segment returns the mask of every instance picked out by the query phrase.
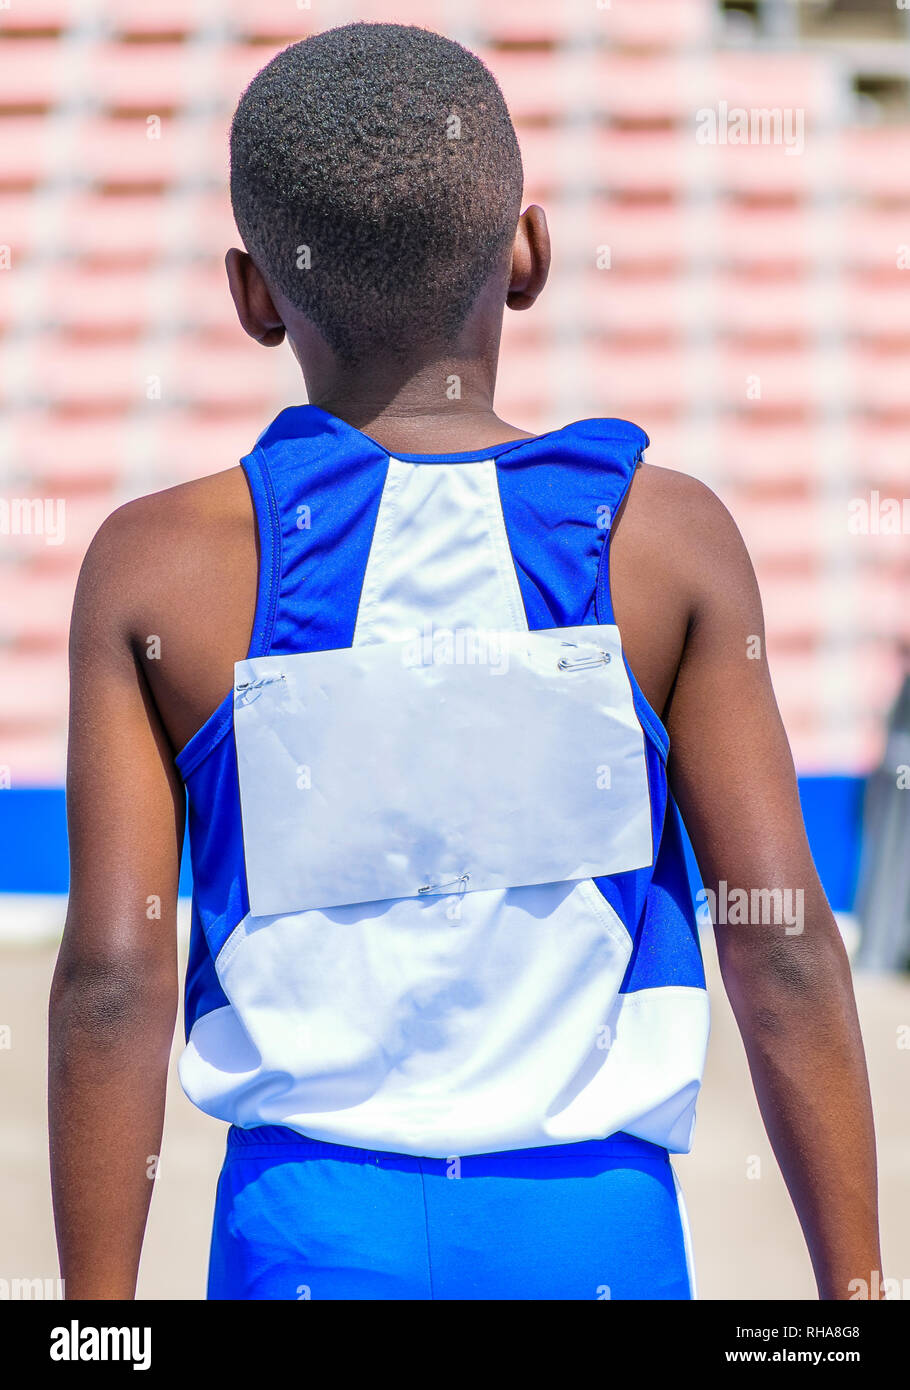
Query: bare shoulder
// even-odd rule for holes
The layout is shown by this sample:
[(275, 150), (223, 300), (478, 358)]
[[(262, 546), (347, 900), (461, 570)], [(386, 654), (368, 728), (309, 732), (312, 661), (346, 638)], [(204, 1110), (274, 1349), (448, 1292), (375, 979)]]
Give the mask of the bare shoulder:
[(174, 750), (181, 748), (221, 701), (233, 678), (233, 663), (246, 655), (255, 614), (258, 569), (256, 520), (245, 475), (239, 466), (130, 501), (111, 514), (99, 529), (85, 557), (77, 589), (71, 632), (71, 685), (75, 689), (105, 655), (110, 669), (141, 672)]
[(610, 550), (610, 583), (614, 610), (628, 659), (650, 703), (665, 719), (681, 665), (699, 631), (720, 625), (729, 627), (730, 614), (748, 615), (749, 631), (756, 631), (760, 620), (760, 602), (748, 553), (733, 518), (715, 493), (698, 479), (676, 470), (647, 463), (638, 468), (617, 519)]
[(748, 551), (733, 516), (717, 495), (701, 480), (672, 468), (646, 463), (637, 470), (618, 524), (614, 543), (620, 555), (654, 567), (669, 582), (681, 584), (695, 607), (714, 598), (719, 601), (735, 597), (738, 590), (754, 591), (756, 581)]
[(77, 592), (77, 608), (102, 608), (108, 617), (130, 626), (133, 617), (146, 627), (145, 618), (175, 602), (184, 602), (195, 593), (201, 600), (217, 593), (235, 566), (236, 557), (255, 558), (256, 536), (255, 519), (243, 470), (238, 466), (131, 500), (112, 512), (97, 531), (83, 561)]
[(684, 472), (645, 462), (637, 471), (628, 495), (624, 525), (643, 541), (645, 532), (652, 534), (657, 547), (669, 543), (675, 547), (684, 542), (682, 549), (688, 554), (702, 544), (735, 553), (745, 551), (744, 543), (732, 515), (717, 495), (702, 481)]
[(232, 538), (239, 529), (255, 536), (254, 517), (242, 468), (234, 467), (134, 499), (120, 506), (107, 517), (94, 537), (86, 557), (90, 570), (119, 560), (123, 570), (122, 578), (129, 579), (137, 566), (171, 567), (175, 561), (190, 560), (199, 543), (214, 542), (228, 529)]

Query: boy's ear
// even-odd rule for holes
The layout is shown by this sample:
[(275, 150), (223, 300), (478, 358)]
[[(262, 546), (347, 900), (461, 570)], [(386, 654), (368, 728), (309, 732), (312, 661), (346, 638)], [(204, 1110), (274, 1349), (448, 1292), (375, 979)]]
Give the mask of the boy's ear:
[(509, 308), (519, 310), (530, 308), (545, 286), (549, 272), (551, 251), (549, 233), (545, 214), (542, 208), (532, 204), (522, 213), (517, 226), (512, 251), (512, 264), (506, 303)]
[(283, 342), (285, 335), (285, 326), (275, 306), (270, 292), (261, 274), (249, 254), (233, 247), (226, 254), (225, 263), (230, 290), (240, 323), (247, 334), (263, 346), (277, 346)]

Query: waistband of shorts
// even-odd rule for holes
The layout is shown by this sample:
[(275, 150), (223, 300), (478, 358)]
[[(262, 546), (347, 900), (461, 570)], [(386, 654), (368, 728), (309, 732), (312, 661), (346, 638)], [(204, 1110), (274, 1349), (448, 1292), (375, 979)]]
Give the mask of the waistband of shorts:
[[(394, 1151), (368, 1149), (313, 1139), (285, 1126), (267, 1125), (244, 1128), (232, 1125), (228, 1130), (227, 1141), (228, 1153), (262, 1154), (266, 1149), (301, 1156), (346, 1159), (352, 1162), (379, 1162), (384, 1159), (412, 1162), (447, 1164), (448, 1158), (406, 1154)], [(618, 1132), (604, 1138), (561, 1144), (537, 1146), (466, 1155), (450, 1155), (467, 1161), (474, 1158), (512, 1160), (525, 1158), (558, 1161), (560, 1157), (573, 1158), (588, 1156), (646, 1159), (667, 1162), (669, 1157), (668, 1149), (624, 1132)]]

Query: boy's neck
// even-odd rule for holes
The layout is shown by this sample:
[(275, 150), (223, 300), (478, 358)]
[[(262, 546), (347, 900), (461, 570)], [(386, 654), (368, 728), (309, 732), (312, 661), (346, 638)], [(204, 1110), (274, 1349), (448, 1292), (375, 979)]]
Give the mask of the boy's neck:
[(294, 334), (291, 342), (305, 377), (309, 401), (373, 438), (392, 453), (438, 453), (475, 451), (514, 439), (530, 437), (528, 432), (501, 420), (493, 409), (502, 308), (492, 320), (472, 316), (468, 329), (457, 346), (429, 352), (415, 360), (403, 362), (375, 356), (354, 367), (342, 365), (312, 333)]
[(346, 396), (310, 398), (311, 403), (334, 415), (374, 439), (391, 453), (438, 453), (475, 451), (514, 439), (530, 437), (529, 433), (500, 419), (490, 404), (455, 399), (441, 407), (437, 401), (398, 398), (386, 403), (373, 399)]

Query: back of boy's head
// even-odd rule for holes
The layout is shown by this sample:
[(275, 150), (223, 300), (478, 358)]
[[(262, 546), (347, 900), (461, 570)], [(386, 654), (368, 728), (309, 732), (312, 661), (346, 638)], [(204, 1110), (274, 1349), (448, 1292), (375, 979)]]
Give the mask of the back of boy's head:
[(484, 281), (504, 259), (520, 215), (522, 168), (516, 136), (498, 84), (479, 59), (451, 40), (415, 27), (358, 23), (317, 34), (280, 52), (253, 80), (237, 106), (231, 130), (231, 196), (235, 218), (245, 245), (267, 280), (306, 316), (340, 358), (353, 365), (377, 351), (406, 357), (428, 344), (447, 344), (457, 336)]

